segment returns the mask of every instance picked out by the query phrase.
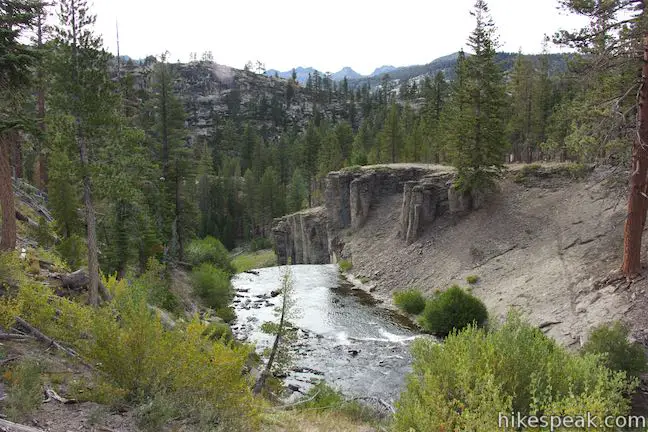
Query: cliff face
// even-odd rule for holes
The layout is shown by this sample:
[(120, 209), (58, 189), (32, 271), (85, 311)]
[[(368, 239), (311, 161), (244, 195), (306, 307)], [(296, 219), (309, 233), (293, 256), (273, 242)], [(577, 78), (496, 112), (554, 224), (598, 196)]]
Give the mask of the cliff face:
[[(251, 122), (260, 130), (265, 139), (274, 139), (284, 130), (284, 124), (304, 128), (313, 115), (315, 106), (312, 95), (300, 86), (294, 87), (290, 102), (287, 97), (288, 80), (264, 75), (206, 61), (197, 61), (189, 63), (177, 63), (169, 65), (175, 77), (174, 90), (184, 104), (187, 115), (187, 125), (193, 138), (204, 137), (216, 137), (227, 119), (236, 119)], [(140, 65), (125, 65), (123, 72), (133, 76), (135, 90), (151, 92), (155, 83), (153, 62)], [(316, 104), (320, 114), (328, 119), (348, 117), (346, 104), (333, 96), (331, 100)]]
[(299, 212), (276, 220), (273, 230), (276, 250), (281, 264), (285, 264), (290, 257), (295, 264), (315, 264), (336, 262), (344, 256), (344, 233), (362, 228), (371, 215), (372, 211), (382, 200), (396, 196), (402, 197), (402, 203), (399, 237), (408, 242), (414, 241), (427, 224), (433, 222), (436, 216), (449, 211), (448, 197), (452, 173), (448, 168), (423, 165), (386, 165), (380, 166), (364, 167), (353, 171), (345, 170), (330, 173), (325, 181), (324, 206)]

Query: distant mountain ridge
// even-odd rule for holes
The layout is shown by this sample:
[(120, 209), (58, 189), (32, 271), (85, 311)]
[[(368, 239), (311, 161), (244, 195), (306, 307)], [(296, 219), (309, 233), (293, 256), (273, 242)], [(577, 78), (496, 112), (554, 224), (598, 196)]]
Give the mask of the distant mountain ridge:
[[(384, 65), (377, 68), (369, 75), (359, 74), (350, 67), (345, 67), (330, 76), (335, 81), (341, 81), (346, 77), (353, 86), (357, 85), (362, 82), (367, 82), (372, 85), (379, 83), (384, 75), (388, 74), (392, 80), (407, 80), (424, 76), (433, 76), (439, 72), (443, 72), (447, 78), (452, 79), (459, 51), (451, 54), (437, 58), (427, 64), (396, 67), (389, 65)], [(550, 64), (550, 73), (557, 73), (566, 70), (566, 60), (564, 54), (549, 54)], [(496, 54), (496, 60), (502, 67), (504, 71), (511, 70), (518, 53), (509, 53), (501, 52)], [(312, 67), (297, 67), (295, 70), (298, 82), (303, 85), (307, 82), (309, 74), (313, 75), (317, 70)], [(271, 68), (264, 73), (268, 76), (278, 76), (285, 79), (290, 79), (292, 75), (292, 70), (282, 72)], [(540, 54), (534, 55), (524, 55), (536, 62), (540, 58)], [(317, 71), (323, 76), (323, 72)]]

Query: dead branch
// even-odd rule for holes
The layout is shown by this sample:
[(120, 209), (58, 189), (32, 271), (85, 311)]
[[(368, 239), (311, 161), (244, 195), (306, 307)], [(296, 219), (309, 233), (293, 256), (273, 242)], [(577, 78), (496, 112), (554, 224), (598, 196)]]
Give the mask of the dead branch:
[(17, 334), (9, 333), (0, 333), (0, 340), (8, 340), (19, 341), (23, 341), (27, 339), (32, 339), (32, 337), (28, 335)]
[(46, 432), (42, 429), (32, 427), (11, 422), (7, 420), (0, 419), (0, 431), (3, 432)]
[(282, 410), (286, 410), (291, 409), (295, 407), (309, 402), (313, 400), (317, 397), (320, 392), (318, 390), (313, 396), (306, 399), (303, 399), (293, 403), (275, 407), (275, 409)]
[(61, 396), (56, 393), (52, 388), (48, 387), (45, 388), (45, 394), (49, 397), (47, 398), (52, 399), (63, 404), (72, 404), (77, 403), (77, 400), (73, 399), (68, 399)]
[(38, 340), (61, 351), (62, 351), (72, 357), (79, 358), (79, 356), (74, 350), (65, 347), (53, 339), (49, 337), (20, 317), (16, 317), (16, 323), (18, 324), (27, 331), (31, 334)]

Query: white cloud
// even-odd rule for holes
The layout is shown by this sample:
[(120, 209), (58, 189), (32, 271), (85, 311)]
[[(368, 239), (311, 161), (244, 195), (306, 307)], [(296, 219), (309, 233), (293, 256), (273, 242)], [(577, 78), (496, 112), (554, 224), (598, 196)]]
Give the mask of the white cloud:
[[(474, 23), (469, 13), (475, 0), (401, 0), (394, 2), (355, 0), (299, 1), (235, 0), (95, 0), (93, 10), (98, 16), (97, 29), (104, 37), (105, 44), (112, 53), (116, 52), (115, 21), (119, 21), (121, 53), (137, 58), (170, 50), (172, 60), (188, 60), (190, 52), (212, 51), (216, 62), (241, 68), (249, 60), (261, 60), (270, 68), (287, 70), (295, 66), (312, 66), (324, 71), (334, 72), (347, 65), (362, 73), (368, 73), (382, 64), (402, 65), (421, 64), (463, 48)], [(551, 34), (560, 28), (573, 28), (583, 24), (582, 20), (559, 13), (556, 0), (490, 0), (491, 11), (498, 30), (502, 51), (540, 52), (543, 34)]]

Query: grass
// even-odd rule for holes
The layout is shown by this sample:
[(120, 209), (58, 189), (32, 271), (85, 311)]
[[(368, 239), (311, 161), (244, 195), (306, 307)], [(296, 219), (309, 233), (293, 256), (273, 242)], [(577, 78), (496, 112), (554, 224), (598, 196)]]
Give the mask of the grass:
[(5, 407), (6, 413), (10, 420), (20, 422), (24, 420), (41, 405), (43, 390), (40, 375), (41, 370), (36, 362), (29, 360), (21, 361), (13, 370), (6, 371), (2, 376), (8, 385), (8, 394)]
[(254, 269), (277, 266), (277, 257), (273, 250), (262, 250), (255, 252), (249, 252), (238, 255), (232, 259), (232, 263), (235, 269), (236, 273), (240, 273)]
[(338, 262), (339, 268), (342, 272), (346, 272), (350, 271), (353, 267), (353, 264), (351, 260), (342, 259), (339, 263)]
[(475, 284), (479, 281), (479, 276), (475, 275), (470, 275), (466, 277), (467, 284), (468, 283), (472, 285)]

